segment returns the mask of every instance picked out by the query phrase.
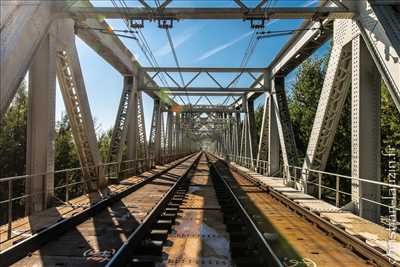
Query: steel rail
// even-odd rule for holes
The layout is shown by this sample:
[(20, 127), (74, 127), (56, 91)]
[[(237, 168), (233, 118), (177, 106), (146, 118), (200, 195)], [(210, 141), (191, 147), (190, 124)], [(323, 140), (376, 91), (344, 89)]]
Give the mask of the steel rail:
[(28, 238), (8, 248), (0, 253), (0, 264), (6, 266), (10, 266), (29, 254), (29, 253), (38, 249), (45, 244), (57, 238), (62, 234), (80, 224), (89, 218), (92, 217), (112, 204), (142, 187), (158, 177), (173, 169), (189, 159), (195, 157), (195, 153), (173, 163), (165, 169), (148, 177), (148, 178), (140, 182), (129, 187), (125, 190), (114, 195), (112, 195), (98, 202), (86, 209), (71, 217), (63, 219), (60, 221), (46, 228), (39, 231)]
[(313, 213), (279, 192), (272, 188), (264, 185), (257, 181), (249, 175), (229, 164), (223, 160), (224, 164), (241, 176), (254, 184), (267, 193), (273, 196), (283, 204), (298, 214), (302, 216), (310, 222), (330, 235), (340, 242), (346, 245), (350, 249), (354, 250), (361, 255), (376, 263), (379, 266), (391, 266), (400, 267), (400, 262), (392, 262), (390, 258), (385, 255), (385, 254), (370, 246), (367, 243), (348, 233), (324, 219), (318, 215)]
[[(273, 261), (267, 266), (275, 266), (284, 267), (283, 263), (280, 261), (278, 257), (274, 252), (262, 233), (258, 228), (256, 224), (246, 210), (242, 204), (233, 191), (230, 185), (226, 181), (223, 176), (218, 170), (214, 163), (210, 162), (209, 156), (213, 157), (218, 160), (218, 158), (210, 154), (206, 153), (206, 157), (210, 164), (210, 170), (212, 174), (213, 174), (221, 180), (234, 201), (234, 205), (235, 205), (239, 208), (238, 211), (242, 216), (245, 220), (246, 223), (252, 231), (257, 238), (259, 242), (262, 246), (261, 247), (264, 253), (270, 257), (267, 258)], [(222, 162), (226, 165), (225, 161)]]
[(117, 266), (124, 266), (128, 265), (134, 256), (134, 252), (139, 246), (150, 228), (167, 205), (170, 200), (173, 196), (178, 187), (180, 186), (187, 175), (199, 161), (201, 153), (197, 153), (196, 158), (191, 165), (183, 174), (178, 180), (167, 192), (163, 197), (156, 205), (149, 214), (144, 220), (134, 231), (128, 238), (125, 242), (117, 251), (113, 256), (106, 266), (108, 267)]

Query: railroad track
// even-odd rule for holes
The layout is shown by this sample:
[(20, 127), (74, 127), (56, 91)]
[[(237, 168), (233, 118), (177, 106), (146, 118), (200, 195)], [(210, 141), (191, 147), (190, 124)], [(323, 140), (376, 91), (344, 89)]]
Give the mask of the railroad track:
[(285, 266), (399, 266), (398, 263), (392, 263), (386, 255), (369, 246), (364, 242), (355, 238), (339, 228), (302, 207), (279, 192), (266, 187), (251, 177), (234, 168), (230, 168), (224, 161), (212, 155), (208, 155), (216, 168), (230, 186), (258, 227), (259, 231), (263, 232), (276, 255)]
[(107, 266), (124, 266), (128, 264), (135, 266), (268, 266), (283, 266), (271, 250), (265, 239), (255, 226), (251, 219), (227, 185), (214, 169), (210, 171), (209, 163), (204, 153), (197, 166), (191, 170), (170, 196), (154, 212), (145, 223), (133, 233), (123, 247), (116, 253)]
[(315, 223), (299, 213), (276, 195), (239, 172), (227, 166), (225, 162), (210, 154), (200, 153), (180, 160), (163, 171), (117, 195), (108, 198), (79, 214), (41, 232), (1, 253), (0, 265), (31, 266), (206, 266), (362, 266), (368, 266), (368, 258), (361, 254), (355, 254), (353, 250), (330, 236)]
[(143, 225), (155, 210), (179, 184), (199, 159), (200, 153), (186, 157), (171, 164), (166, 168), (138, 183), (131, 185), (125, 190), (116, 194), (111, 194), (75, 215), (69, 218), (61, 220), (57, 223), (34, 234), (30, 237), (8, 248), (0, 253), (0, 266), (61, 266), (65, 265), (72, 266), (104, 266), (108, 261), (125, 243), (130, 234)]

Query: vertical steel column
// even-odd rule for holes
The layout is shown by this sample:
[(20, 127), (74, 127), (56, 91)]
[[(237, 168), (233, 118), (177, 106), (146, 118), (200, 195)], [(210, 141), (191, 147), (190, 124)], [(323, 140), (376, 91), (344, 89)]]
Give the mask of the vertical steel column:
[(273, 82), (273, 98), (275, 106), (278, 126), (278, 131), (280, 140), (281, 148), (283, 159), (284, 165), (295, 165), (297, 158), (297, 151), (295, 142), (294, 133), (292, 128), (285, 90), (285, 82), (284, 77), (280, 76), (275, 76)]
[(117, 115), (116, 118), (110, 143), (107, 162), (117, 162), (116, 165), (111, 165), (108, 171), (108, 175), (107, 175), (109, 179), (118, 179), (119, 172), (123, 154), (125, 142), (127, 135), (129, 120), (133, 115), (133, 105), (138, 105), (132, 95), (133, 94), (133, 80), (134, 80), (133, 76), (124, 76), (124, 83)]
[(236, 157), (240, 155), (241, 141), (241, 115), (239, 110), (238, 109), (235, 113), (235, 119), (236, 117), (235, 126), (235, 143), (236, 141), (235, 148), (235, 155)]
[(167, 155), (170, 156), (173, 154), (173, 150), (172, 152), (173, 146), (173, 113), (169, 108), (167, 115), (167, 126), (166, 124), (167, 130)]
[(181, 117), (182, 113), (176, 113), (175, 120), (175, 153), (177, 153), (177, 154), (182, 152), (181, 143)]
[(268, 160), (268, 156), (269, 128), (269, 118), (268, 120), (269, 114), (269, 104), (268, 106), (269, 100), (269, 93), (264, 93), (265, 98), (263, 108), (262, 125), (261, 123), (260, 136), (258, 145), (257, 156), (257, 168), (259, 165), (259, 161), (262, 160), (266, 161)]
[(150, 149), (152, 157), (155, 161), (156, 165), (160, 163), (161, 155), (161, 133), (162, 135), (161, 128), (161, 104), (159, 99), (155, 99), (154, 101), (154, 105), (153, 112), (151, 129), (150, 134)]
[[(138, 149), (139, 151), (139, 146), (138, 119), (139, 116), (138, 111), (139, 105), (138, 98), (139, 94), (140, 74), (136, 74), (133, 78), (133, 83), (132, 88), (131, 99), (130, 103), (132, 105), (128, 115), (128, 129), (126, 142), (127, 148), (127, 160), (137, 160), (139, 156)], [(135, 167), (137, 166), (135, 163)]]
[(50, 33), (43, 39), (34, 57), (29, 73), (29, 88), (28, 107), (27, 130), (26, 173), (28, 175), (37, 174), (41, 173), (42, 175), (33, 176), (26, 180), (26, 193), (32, 195), (27, 199), (26, 208), (26, 214), (31, 214), (47, 208), (47, 205), (54, 193), (54, 173), (42, 174), (54, 171), (54, 148), (55, 106), (56, 78), (56, 52), (55, 27), (51, 27)]
[(248, 108), (249, 128), (249, 133), (251, 141), (250, 143), (251, 147), (251, 154), (252, 158), (256, 158), (257, 156), (257, 146), (258, 148), (257, 141), (257, 130), (255, 118), (254, 105), (254, 100), (248, 100)]
[[(353, 39), (352, 50), (353, 54), (352, 59), (352, 141), (352, 176), (375, 181), (380, 181), (380, 96), (380, 84), (381, 78), (373, 60), (361, 36), (359, 35)], [(352, 200), (355, 205), (355, 209), (362, 217), (377, 223), (380, 221), (380, 206), (361, 199), (365, 198), (373, 201), (380, 202), (380, 186), (364, 182), (352, 181)]]
[(264, 98), (263, 113), (261, 126), (257, 153), (257, 168), (260, 166), (259, 161), (262, 160), (267, 161), (268, 159), (268, 153), (269, 131), (269, 119), (268, 121), (269, 113), (269, 106), (268, 106), (271, 88), (271, 86), (270, 73), (268, 72), (263, 74), (263, 84), (265, 92), (264, 94), (265, 100)]
[(275, 94), (275, 84), (273, 81), (272, 86), (272, 91), (270, 96), (268, 99), (268, 156), (268, 175), (271, 176), (275, 175), (279, 170), (279, 137), (277, 117), (277, 108), (274, 99), (273, 95)]

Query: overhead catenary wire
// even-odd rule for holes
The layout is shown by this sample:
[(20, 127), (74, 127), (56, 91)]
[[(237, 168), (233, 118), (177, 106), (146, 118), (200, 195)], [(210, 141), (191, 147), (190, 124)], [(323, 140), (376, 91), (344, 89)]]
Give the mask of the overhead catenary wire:
[[(170, 33), (168, 27), (165, 28), (167, 36), (167, 37), (176, 66), (177, 66), (183, 88), (184, 88), (187, 99), (188, 101), (189, 107), (190, 109), (192, 105), (191, 104), (190, 98), (187, 91), (182, 73), (180, 69), (180, 66), (176, 51), (174, 46), (172, 38)], [(159, 0), (155, 0), (155, 4), (161, 17), (162, 15), (162, 11), (160, 7), (161, 6)]]
[[(152, 67), (157, 69), (159, 67), (158, 63), (153, 54), (149, 46), (145, 37), (141, 32), (140, 29), (136, 32), (129, 32), (132, 34), (131, 35), (135, 37), (138, 45), (141, 50), (149, 63)], [(123, 0), (119, 0), (119, 2), (122, 7), (122, 12), (120, 13), (126, 27), (129, 31), (131, 30), (130, 27), (128, 16), (128, 7), (125, 1)], [(170, 87), (167, 80), (165, 78), (162, 72), (159, 77), (164, 86), (168, 88)], [(119, 7), (119, 6), (116, 1), (117, 0), (110, 0), (112, 3), (114, 7)]]

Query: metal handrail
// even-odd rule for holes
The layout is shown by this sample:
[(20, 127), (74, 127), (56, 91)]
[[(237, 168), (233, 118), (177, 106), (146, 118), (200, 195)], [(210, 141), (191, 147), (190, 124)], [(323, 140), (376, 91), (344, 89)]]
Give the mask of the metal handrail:
[[(345, 195), (348, 196), (352, 196), (351, 192), (347, 192), (340, 189), (340, 183), (341, 179), (348, 180), (354, 182), (354, 181), (372, 184), (379, 186), (386, 187), (389, 189), (400, 190), (400, 186), (383, 182), (371, 180), (339, 174), (296, 166), (290, 165), (283, 165), (283, 176), (285, 184), (293, 187), (300, 186), (303, 191), (307, 192), (306, 185), (313, 185), (317, 186), (318, 195), (318, 199), (323, 199), (322, 190), (323, 189), (335, 192), (335, 206), (340, 207), (341, 196)], [(242, 166), (261, 174), (268, 174), (268, 163), (267, 161), (253, 159), (252, 163), (250, 158), (238, 155), (227, 155), (232, 161)], [(360, 200), (364, 201), (387, 208), (393, 208), (393, 207), (362, 196)], [(335, 186), (329, 186), (323, 183), (322, 176), (335, 179)], [(311, 175), (315, 175), (317, 181), (307, 179)], [(267, 167), (259, 168), (260, 162)], [(395, 207), (396, 210), (400, 211), (400, 208)]]
[[(47, 172), (9, 177), (0, 178), (0, 185), (7, 183), (8, 185), (8, 195), (6, 199), (0, 201), (0, 206), (7, 205), (7, 237), (6, 241), (10, 239), (12, 235), (13, 209), (13, 202), (35, 196), (40, 195), (51, 194), (60, 189), (65, 189), (65, 193), (64, 200), (56, 197), (54, 198), (63, 204), (69, 204), (69, 199), (70, 189), (85, 183), (85, 180), (82, 179), (83, 169), (82, 167), (75, 167), (77, 168), (72, 168)], [(25, 179), (38, 179), (50, 175), (55, 175), (58, 174), (65, 174), (65, 184), (60, 185), (47, 190), (37, 191), (33, 193), (30, 193), (17, 196), (13, 196), (13, 182)], [(122, 166), (125, 164), (129, 164), (127, 169), (120, 170), (115, 174), (118, 175), (124, 173), (130, 170), (141, 171), (145, 171), (154, 167), (154, 159), (150, 157), (146, 158), (142, 158), (134, 160), (127, 160), (119, 162), (110, 162), (88, 167), (91, 168), (106, 168)], [(187, 153), (180, 153), (173, 155), (167, 155), (164, 163), (169, 163), (183, 156), (187, 155)], [(80, 181), (68, 183), (72, 176), (68, 176), (74, 172), (79, 172)], [(135, 167), (131, 168), (131, 163), (133, 163)], [(82, 195), (85, 190), (82, 190), (82, 194), (78, 194), (77, 196)], [(142, 163), (138, 169), (138, 163)], [(108, 169), (107, 173), (108, 175), (111, 173)], [(71, 175), (77, 175), (76, 173)]]

